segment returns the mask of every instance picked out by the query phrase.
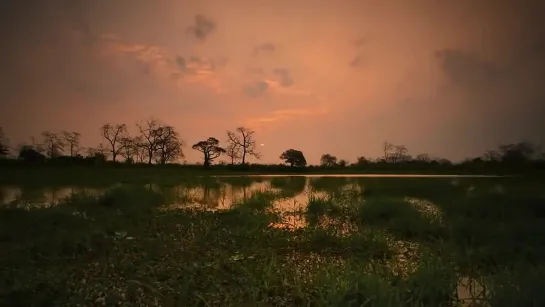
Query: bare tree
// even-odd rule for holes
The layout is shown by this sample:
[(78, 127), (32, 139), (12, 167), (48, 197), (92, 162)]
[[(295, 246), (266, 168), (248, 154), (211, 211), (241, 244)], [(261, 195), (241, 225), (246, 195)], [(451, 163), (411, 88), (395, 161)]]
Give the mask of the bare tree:
[(260, 159), (261, 155), (260, 153), (256, 151), (256, 143), (254, 137), (255, 131), (241, 126), (236, 128), (235, 132), (227, 131), (228, 139), (229, 144), (239, 147), (242, 153), (241, 152), (242, 159), (241, 163), (244, 164), (246, 163), (246, 155), (254, 156), (256, 159)]
[(134, 154), (138, 163), (143, 163), (145, 162), (148, 155), (148, 153), (146, 145), (142, 136), (137, 136), (132, 139)]
[(155, 130), (157, 145), (156, 156), (159, 164), (166, 164), (167, 162), (171, 162), (184, 157), (184, 154), (182, 150), (184, 143), (181, 139), (177, 131), (171, 126), (165, 125), (167, 126), (160, 126)]
[(140, 134), (139, 139), (139, 149), (145, 152), (149, 164), (151, 164), (154, 157), (158, 163), (165, 163), (175, 161), (180, 158), (184, 157), (182, 149), (184, 144), (179, 135), (172, 126), (165, 125), (154, 119), (149, 119), (144, 122), (137, 125)]
[(428, 154), (418, 154), (415, 159), (416, 161), (425, 163), (429, 163), (431, 160), (431, 159)]
[(209, 167), (213, 160), (217, 158), (222, 154), (226, 152), (226, 150), (219, 146), (219, 142), (216, 138), (210, 137), (207, 140), (201, 141), (193, 145), (192, 149), (202, 152), (204, 155), (204, 164), (203, 162), (204, 167)]
[(404, 162), (410, 160), (408, 155), (408, 151), (406, 147), (403, 145), (396, 145), (395, 148), (395, 150), (391, 158), (392, 158), (393, 161), (391, 161), (395, 163)]
[(384, 161), (386, 162), (390, 162), (390, 158), (392, 153), (390, 152), (394, 149), (394, 145), (386, 141), (383, 143)]
[(134, 139), (127, 136), (123, 138), (120, 140), (121, 146), (120, 154), (125, 160), (125, 162), (132, 162), (134, 161), (134, 157), (136, 154), (136, 148), (137, 144), (135, 143)]
[(235, 162), (242, 157), (242, 151), (240, 147), (233, 143), (231, 143), (227, 146), (226, 150), (226, 154), (231, 160), (231, 165), (234, 165)]
[(70, 132), (64, 131), (62, 132), (65, 144), (69, 147), (70, 155), (72, 157), (76, 156), (80, 150), (80, 139), (81, 135), (79, 133), (75, 132)]
[(127, 128), (126, 124), (120, 124), (114, 125), (110, 124), (106, 124), (101, 127), (101, 131), (104, 139), (108, 141), (110, 149), (110, 153), (112, 154), (112, 159), (115, 163), (117, 157), (120, 153), (122, 149), (122, 141), (127, 135)]
[(64, 143), (62, 139), (55, 133), (50, 132), (45, 130), (42, 134), (43, 142), (43, 146), (47, 155), (51, 158), (58, 157), (63, 152), (65, 144)]
[(97, 155), (101, 155), (105, 157), (107, 157), (110, 152), (110, 149), (102, 143), (101, 142), (98, 146), (93, 148), (91, 147), (87, 149), (87, 153), (89, 157), (95, 156)]
[(8, 143), (9, 143), (5, 135), (2, 127), (0, 127), (0, 158), (6, 157), (9, 153), (10, 152)]

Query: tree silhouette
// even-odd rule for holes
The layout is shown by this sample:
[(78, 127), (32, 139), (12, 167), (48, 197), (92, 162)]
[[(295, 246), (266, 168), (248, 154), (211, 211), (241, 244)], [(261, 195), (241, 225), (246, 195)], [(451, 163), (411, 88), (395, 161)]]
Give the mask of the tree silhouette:
[(64, 147), (64, 143), (62, 139), (56, 134), (48, 131), (44, 131), (42, 134), (43, 141), (43, 145), (45, 149), (46, 154), (51, 158), (58, 157), (63, 151)]
[(242, 158), (242, 151), (239, 145), (238, 147), (236, 144), (231, 143), (227, 146), (226, 150), (226, 154), (231, 160), (231, 165), (234, 165), (237, 160)]
[(127, 128), (126, 124), (118, 124), (114, 125), (110, 124), (104, 124), (101, 128), (102, 135), (104, 139), (108, 141), (110, 148), (110, 152), (112, 155), (112, 160), (116, 163), (116, 157), (120, 154), (122, 147), (122, 141), (127, 135)]
[(62, 132), (65, 144), (68, 146), (70, 152), (70, 156), (73, 157), (77, 155), (80, 149), (80, 139), (81, 135), (79, 133), (75, 132), (70, 132), (64, 131)]
[(175, 161), (179, 158), (183, 158), (184, 156), (182, 149), (184, 144), (179, 135), (172, 126), (164, 125), (158, 127), (154, 132), (156, 140), (156, 153), (155, 153), (157, 161), (161, 164), (165, 164), (168, 162)]
[(229, 144), (240, 149), (242, 153), (241, 152), (242, 159), (241, 163), (244, 164), (246, 163), (246, 155), (254, 156), (256, 159), (260, 159), (261, 154), (256, 151), (256, 143), (254, 137), (255, 131), (241, 126), (236, 128), (236, 132), (227, 131), (228, 140)]
[(337, 164), (337, 157), (333, 156), (329, 154), (325, 154), (321, 156), (320, 161), (321, 166), (330, 167), (336, 166)]
[(161, 126), (161, 125), (157, 120), (153, 119), (149, 119), (141, 124), (137, 124), (140, 133), (141, 141), (142, 139), (141, 145), (143, 149), (146, 153), (148, 161), (148, 164), (152, 164), (152, 160), (156, 152), (159, 145), (158, 140), (159, 139), (158, 130)]
[(9, 154), (9, 150), (8, 141), (5, 135), (2, 127), (0, 127), (0, 158), (4, 158), (5, 157)]
[(216, 138), (210, 137), (207, 140), (201, 141), (193, 145), (192, 149), (202, 152), (204, 155), (204, 162), (203, 164), (205, 168), (209, 167), (214, 159), (218, 158), (222, 154), (227, 151), (219, 146), (219, 142)]
[(281, 154), (280, 159), (284, 160), (284, 161), (292, 167), (296, 166), (300, 167), (304, 167), (307, 163), (305, 158), (302, 152), (298, 150), (293, 149), (289, 149), (287, 150)]

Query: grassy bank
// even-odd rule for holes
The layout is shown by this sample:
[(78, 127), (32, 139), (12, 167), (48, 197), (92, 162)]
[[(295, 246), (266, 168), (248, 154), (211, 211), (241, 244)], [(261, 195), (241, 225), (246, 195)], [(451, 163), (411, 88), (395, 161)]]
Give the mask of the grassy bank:
[[(41, 184), (45, 182), (53, 184), (101, 184), (122, 182), (127, 183), (148, 183), (152, 182), (175, 183), (200, 176), (229, 175), (269, 175), (332, 174), (405, 174), (470, 175), (475, 174), (506, 175), (519, 174), (519, 172), (492, 170), (479, 171), (451, 169), (378, 169), (356, 168), (316, 168), (294, 169), (287, 167), (267, 168), (253, 167), (242, 169), (232, 169), (224, 167), (213, 167), (207, 170), (199, 166), (150, 166), (144, 165), (140, 166), (109, 165), (93, 167), (89, 166), (68, 166), (44, 166), (6, 167), (0, 168), (0, 184)], [(540, 176), (540, 173), (532, 173), (536, 176)]]
[[(491, 191), (496, 182), (484, 182), (469, 194), (468, 183), (453, 185), (448, 181), (411, 181), (365, 180), (365, 189), (343, 190), (332, 181), (325, 180), (314, 184), (316, 188), (328, 192), (325, 196), (311, 195), (309, 204), (290, 211), (280, 210), (274, 203), (285, 196), (277, 191), (263, 191), (236, 203), (227, 210), (206, 210), (178, 203), (173, 209), (166, 195), (143, 185), (122, 186), (108, 190), (104, 195), (75, 194), (53, 207), (28, 209), (16, 201), (0, 210), (0, 306), (59, 305), (228, 306), (456, 306), (473, 300), (487, 306), (541, 306), (545, 304), (541, 283), (545, 275), (545, 202), (538, 189), (514, 180), (502, 182), (503, 191)], [(282, 191), (289, 191), (288, 183)]]

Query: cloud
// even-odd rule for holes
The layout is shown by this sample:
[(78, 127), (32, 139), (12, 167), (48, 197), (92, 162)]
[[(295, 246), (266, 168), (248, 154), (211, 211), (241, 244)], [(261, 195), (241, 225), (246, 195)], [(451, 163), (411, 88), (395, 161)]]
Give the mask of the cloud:
[(456, 85), (467, 89), (474, 90), (484, 89), (488, 87), (500, 77), (500, 69), (491, 62), (480, 58), (475, 54), (463, 50), (449, 49), (444, 49), (435, 52), (434, 55), (438, 62), (441, 70), (450, 82)]
[(265, 81), (260, 81), (253, 84), (249, 85), (248, 85), (244, 88), (244, 92), (247, 96), (252, 97), (258, 97), (262, 96), (268, 91), (269, 87), (268, 83)]
[(279, 77), (279, 82), (281, 86), (285, 87), (289, 87), (293, 85), (295, 83), (294, 82), (290, 74), (290, 71), (287, 69), (275, 69), (274, 68), (273, 73)]
[(264, 53), (268, 54), (272, 53), (276, 51), (276, 46), (272, 43), (262, 43), (254, 48), (253, 56), (258, 56), (259, 54)]
[(365, 63), (364, 58), (361, 54), (359, 54), (355, 56), (352, 61), (350, 61), (349, 65), (354, 68), (356, 68), (364, 66)]
[(192, 34), (197, 38), (200, 40), (204, 40), (216, 29), (216, 25), (215, 22), (208, 18), (198, 13), (195, 17), (195, 24), (192, 26), (188, 27), (187, 32)]

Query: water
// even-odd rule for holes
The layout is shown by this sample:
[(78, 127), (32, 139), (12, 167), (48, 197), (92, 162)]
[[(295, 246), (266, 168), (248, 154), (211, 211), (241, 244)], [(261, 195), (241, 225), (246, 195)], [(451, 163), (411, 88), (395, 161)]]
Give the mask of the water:
[[(475, 193), (475, 180), (486, 183), (502, 178), (498, 176), (474, 175), (393, 175), (389, 174), (369, 175), (352, 174), (344, 175), (262, 175), (240, 176), (219, 176), (208, 178), (197, 178), (194, 182), (168, 186), (157, 184), (151, 184), (147, 186), (165, 196), (166, 205), (173, 206), (189, 206), (212, 210), (228, 209), (237, 203), (243, 202), (260, 193), (267, 192), (276, 194), (274, 205), (275, 209), (284, 210), (305, 207), (311, 198), (336, 197), (346, 194), (362, 194), (369, 185), (373, 185), (372, 191), (377, 189), (384, 193), (400, 193), (394, 189), (403, 190), (405, 184), (414, 187), (413, 191), (425, 189), (432, 191), (429, 185), (431, 179), (435, 183), (443, 183), (451, 188), (464, 189), (467, 194)], [(56, 204), (76, 193), (83, 193), (100, 196), (112, 186), (92, 187), (70, 186), (59, 186), (53, 187), (45, 186), (0, 186), (0, 204), (24, 204), (32, 206), (51, 206)], [(504, 187), (500, 184), (495, 184), (486, 189), (490, 192), (502, 192)], [(414, 185), (419, 182), (423, 184)]]

